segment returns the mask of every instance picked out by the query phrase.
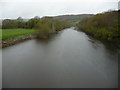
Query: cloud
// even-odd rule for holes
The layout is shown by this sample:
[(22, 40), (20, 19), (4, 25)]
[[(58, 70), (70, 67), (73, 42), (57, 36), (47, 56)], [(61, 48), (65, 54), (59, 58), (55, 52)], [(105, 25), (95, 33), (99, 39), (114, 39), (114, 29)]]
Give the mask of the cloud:
[(72, 1), (77, 2), (118, 2), (120, 0), (2, 0), (0, 1), (9, 2), (74, 2)]
[(5, 18), (16, 18), (20, 16), (24, 18), (30, 18), (36, 16), (50, 16), (70, 14), (79, 14), (92, 13), (94, 14), (109, 10), (110, 9), (116, 9), (118, 8), (117, 4), (118, 4), (117, 0), (110, 0), (108, 1), (110, 2), (106, 2), (109, 0), (91, 0), (93, 2), (91, 2), (87, 0), (57, 0), (29, 0), (29, 3), (28, 0), (4, 0), (4, 3), (3, 0), (0, 4), (1, 9), (2, 7), (2, 17)]

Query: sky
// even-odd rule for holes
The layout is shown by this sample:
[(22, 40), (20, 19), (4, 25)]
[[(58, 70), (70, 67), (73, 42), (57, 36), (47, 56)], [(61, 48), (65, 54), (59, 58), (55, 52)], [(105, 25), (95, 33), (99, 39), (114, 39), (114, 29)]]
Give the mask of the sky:
[(118, 8), (118, 1), (120, 0), (0, 0), (0, 18), (7, 19), (5, 18), (14, 19), (18, 17), (27, 18), (27, 19), (32, 18), (36, 16), (42, 17), (45, 16), (53, 16), (71, 14), (94, 14), (101, 13), (107, 11), (111, 9), (113, 10), (117, 10)]

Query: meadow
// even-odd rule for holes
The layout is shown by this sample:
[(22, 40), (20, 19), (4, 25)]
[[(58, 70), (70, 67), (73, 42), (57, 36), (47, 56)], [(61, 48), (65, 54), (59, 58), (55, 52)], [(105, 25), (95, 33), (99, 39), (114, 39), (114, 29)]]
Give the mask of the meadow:
[(35, 33), (35, 30), (33, 29), (0, 29), (0, 32), (2, 32), (1, 36), (0, 34), (0, 39), (1, 37), (3, 41), (9, 39), (13, 39), (19, 37), (19, 36), (23, 36), (33, 34)]

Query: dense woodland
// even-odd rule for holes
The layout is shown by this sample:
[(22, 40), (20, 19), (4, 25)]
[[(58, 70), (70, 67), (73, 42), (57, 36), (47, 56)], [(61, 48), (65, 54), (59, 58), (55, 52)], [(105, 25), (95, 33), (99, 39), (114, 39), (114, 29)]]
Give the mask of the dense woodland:
[(110, 40), (116, 41), (120, 40), (120, 18), (119, 19), (120, 15), (120, 11), (107, 11), (109, 12), (105, 12), (103, 13), (97, 14), (91, 17), (84, 20), (77, 24), (77, 27), (79, 27), (79, 29), (93, 36), (94, 37), (102, 39), (112, 41)]

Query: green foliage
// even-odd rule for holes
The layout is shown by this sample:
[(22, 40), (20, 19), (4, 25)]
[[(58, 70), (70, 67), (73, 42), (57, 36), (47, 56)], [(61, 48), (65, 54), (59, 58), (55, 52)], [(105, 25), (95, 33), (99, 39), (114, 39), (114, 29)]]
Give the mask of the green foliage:
[(3, 29), (12, 28), (10, 29), (14, 28), (17, 28), (17, 24), (18, 25), (16, 20), (15, 20), (6, 19), (2, 21), (2, 27)]
[(120, 39), (120, 22), (117, 21), (119, 21), (118, 14), (119, 14), (118, 11), (110, 11), (112, 12), (107, 12), (100, 14), (98, 14), (89, 18), (84, 20), (78, 24), (77, 23), (77, 27), (78, 27), (84, 31), (85, 32), (92, 35), (92, 36), (97, 37), (102, 39), (111, 40), (116, 40)]
[(18, 17), (18, 18), (13, 20), (9, 19), (6, 19), (2, 21), (2, 28), (5, 29), (10, 29), (23, 28), (31, 29), (35, 27), (35, 26), (40, 20), (40, 18), (36, 16), (36, 17), (33, 18), (27, 21), (26, 21), (20, 17)]
[(70, 24), (64, 21), (62, 21), (56, 20), (51, 17), (45, 17), (41, 19), (40, 22), (37, 23), (35, 27), (35, 28), (37, 31), (37, 36), (41, 38), (42, 36), (44, 38), (45, 36), (45, 38), (49, 36), (49, 34), (51, 34), (61, 30), (65, 28), (70, 27)]
[(71, 26), (71, 24), (65, 21), (63, 21), (55, 20), (54, 22), (54, 26), (56, 31), (59, 31), (63, 29), (67, 28)]
[(32, 28), (30, 29), (34, 28), (37, 23), (40, 22), (40, 19), (31, 19), (27, 22), (26, 23), (26, 28)]

